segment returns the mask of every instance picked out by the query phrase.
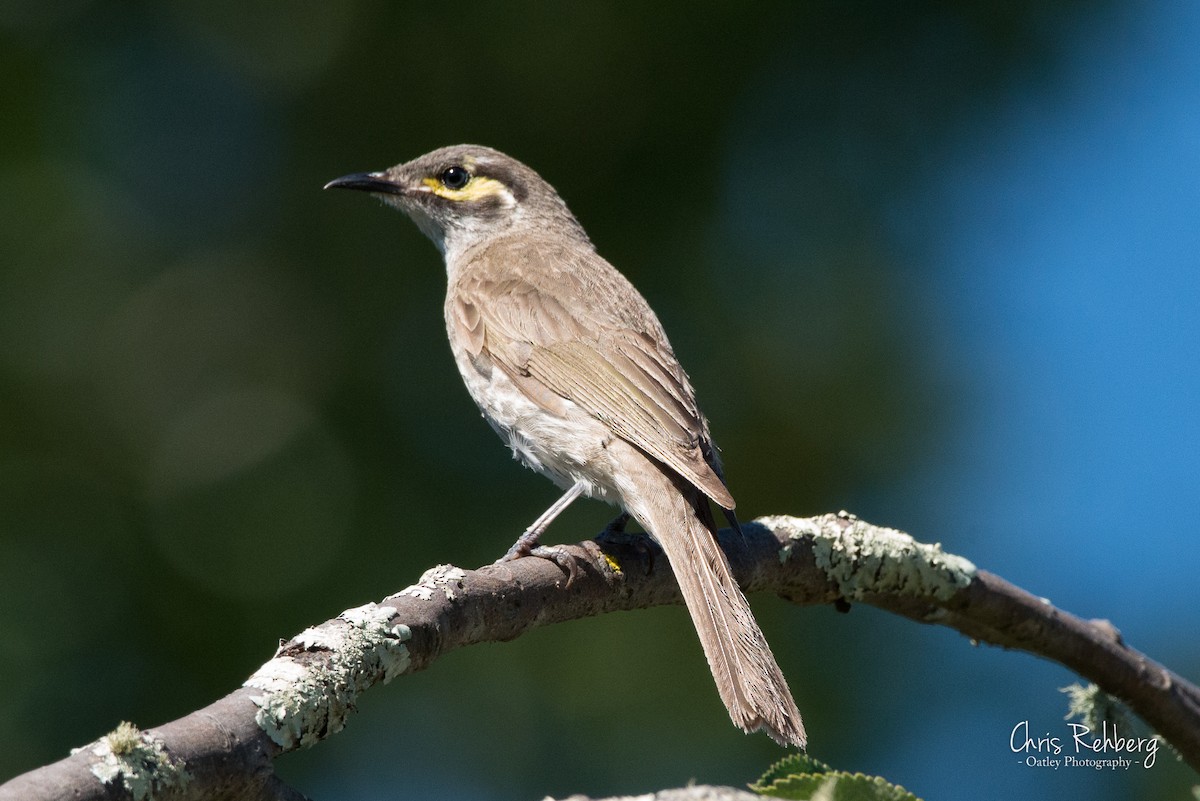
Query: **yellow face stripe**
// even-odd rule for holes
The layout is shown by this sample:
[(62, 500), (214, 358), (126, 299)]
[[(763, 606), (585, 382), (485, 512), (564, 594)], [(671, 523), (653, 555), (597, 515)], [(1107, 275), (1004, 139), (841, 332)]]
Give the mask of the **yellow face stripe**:
[(427, 177), (422, 180), (423, 184), (434, 194), (452, 201), (470, 201), (499, 196), (509, 205), (513, 202), (513, 196), (505, 184), (493, 178), (482, 176), (473, 176), (466, 185), (458, 189), (451, 189), (442, 184), (440, 180), (434, 177)]

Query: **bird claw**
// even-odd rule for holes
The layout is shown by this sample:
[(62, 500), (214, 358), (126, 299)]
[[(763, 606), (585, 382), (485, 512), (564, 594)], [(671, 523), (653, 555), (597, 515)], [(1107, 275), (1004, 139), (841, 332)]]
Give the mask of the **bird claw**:
[(538, 546), (532, 549), (529, 555), (551, 561), (567, 574), (566, 588), (570, 588), (573, 583), (582, 573), (578, 564), (578, 560), (563, 546)]
[(501, 564), (528, 556), (545, 559), (554, 563), (567, 574), (566, 588), (570, 587), (576, 578), (582, 574), (576, 558), (563, 545), (543, 546), (537, 543), (540, 532), (526, 530), (510, 548), (495, 564)]
[(631, 518), (628, 513), (622, 513), (612, 520), (606, 526), (594, 539), (595, 543), (608, 544), (619, 547), (629, 547), (639, 554), (647, 558), (647, 575), (653, 572), (655, 561), (655, 549), (652, 544), (654, 540), (644, 533), (632, 533), (625, 530), (627, 524)]

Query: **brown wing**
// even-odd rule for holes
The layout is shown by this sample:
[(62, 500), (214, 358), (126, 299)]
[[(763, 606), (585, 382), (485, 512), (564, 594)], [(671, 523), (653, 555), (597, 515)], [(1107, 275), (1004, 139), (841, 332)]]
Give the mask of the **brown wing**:
[[(617, 435), (669, 466), (724, 508), (733, 509), (734, 501), (711, 462), (712, 448), (704, 419), (695, 403), (694, 392), (647, 303), (617, 271), (593, 253), (582, 264), (577, 254), (569, 265), (546, 257), (572, 258), (561, 253), (534, 252), (518, 263), (525, 270), (509, 270), (505, 278), (487, 278), (488, 269), (468, 269), (459, 275), (452, 290), (449, 320), (473, 357), (485, 352), (529, 398), (550, 411), (562, 413), (560, 398), (567, 398), (607, 426)], [(589, 317), (585, 326), (571, 310), (577, 307)], [(531, 270), (545, 270), (537, 281)]]

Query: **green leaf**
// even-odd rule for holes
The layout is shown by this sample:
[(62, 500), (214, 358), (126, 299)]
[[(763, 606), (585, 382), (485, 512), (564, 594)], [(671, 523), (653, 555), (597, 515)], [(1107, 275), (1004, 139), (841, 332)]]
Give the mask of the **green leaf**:
[(829, 772), (833, 769), (826, 764), (814, 759), (806, 754), (796, 753), (788, 756), (774, 763), (751, 787), (755, 792), (763, 793), (764, 789), (776, 781), (792, 776), (811, 774), (821, 774)]
[(917, 797), (898, 785), (892, 784), (881, 777), (836, 770), (806, 755), (795, 754), (776, 763), (750, 788), (761, 795), (800, 801), (921, 801)]

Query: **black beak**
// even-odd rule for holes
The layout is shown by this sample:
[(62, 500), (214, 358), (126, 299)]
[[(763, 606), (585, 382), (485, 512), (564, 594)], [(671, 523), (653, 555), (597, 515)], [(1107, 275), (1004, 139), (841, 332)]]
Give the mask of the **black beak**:
[(406, 191), (404, 187), (390, 180), (381, 172), (373, 173), (356, 173), (337, 178), (327, 183), (323, 188), (342, 188), (386, 194), (402, 194)]

